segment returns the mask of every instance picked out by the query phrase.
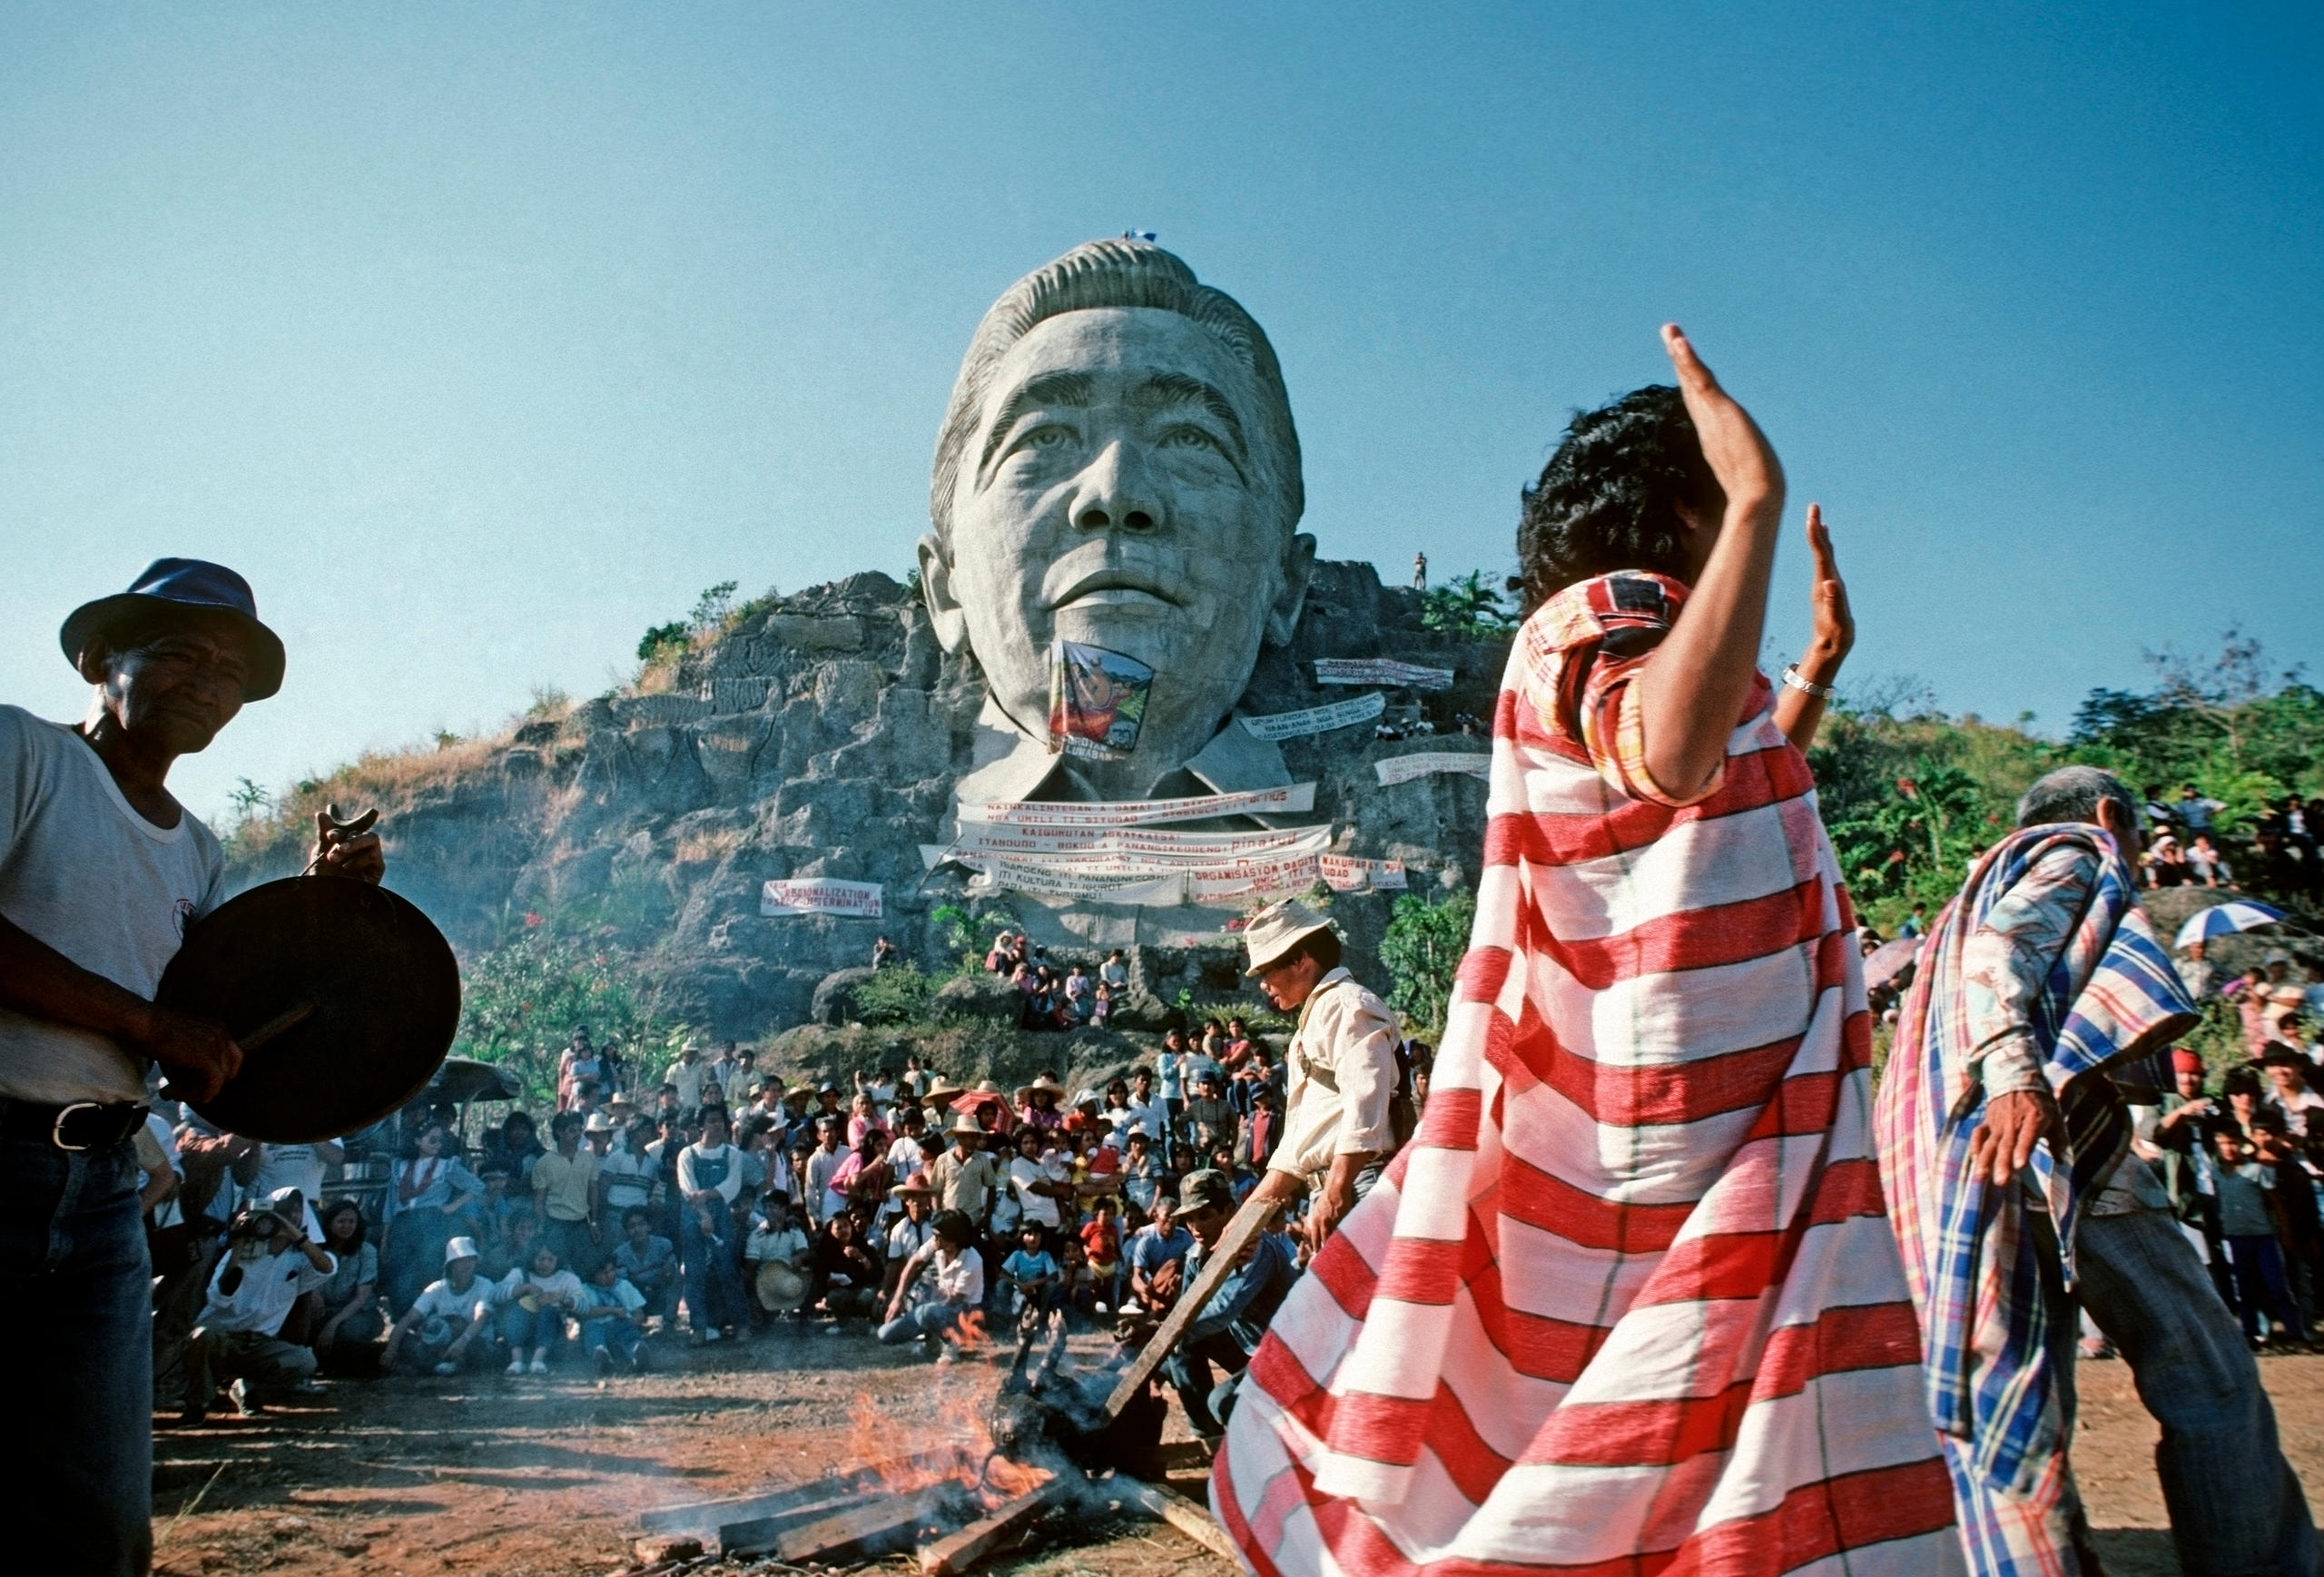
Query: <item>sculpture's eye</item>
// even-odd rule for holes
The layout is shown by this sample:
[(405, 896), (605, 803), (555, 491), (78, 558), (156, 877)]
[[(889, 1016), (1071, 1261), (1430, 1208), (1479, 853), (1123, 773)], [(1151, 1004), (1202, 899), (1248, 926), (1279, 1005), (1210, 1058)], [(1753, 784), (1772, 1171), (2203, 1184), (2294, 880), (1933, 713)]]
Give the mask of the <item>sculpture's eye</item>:
[(1032, 429), (1019, 440), (1021, 445), (1039, 448), (1053, 449), (1064, 447), (1073, 441), (1074, 434), (1070, 429), (1056, 424), (1047, 424)]
[(1159, 447), (1167, 449), (1199, 449), (1224, 456), (1225, 451), (1217, 439), (1206, 430), (1192, 425), (1182, 425), (1172, 428), (1161, 436)]

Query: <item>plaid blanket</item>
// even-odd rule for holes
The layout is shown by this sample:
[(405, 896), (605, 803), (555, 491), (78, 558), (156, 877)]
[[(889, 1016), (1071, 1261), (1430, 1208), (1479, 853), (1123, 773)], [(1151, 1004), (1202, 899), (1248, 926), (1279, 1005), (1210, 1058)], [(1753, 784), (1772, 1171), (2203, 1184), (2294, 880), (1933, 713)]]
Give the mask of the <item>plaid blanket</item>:
[(2107, 1071), (2144, 1058), (2191, 1022), (2193, 1010), (2172, 964), (2136, 905), (2133, 875), (2110, 837), (2093, 825), (2043, 825), (2019, 830), (1989, 851), (1931, 930), (1875, 1103), (1880, 1168), (1927, 1353), (1926, 1386), (1931, 1414), (1945, 1440), (1965, 1542), (1974, 1570), (2001, 1577), (2075, 1571), (2069, 1525), (2073, 1503), (2065, 1455), (2073, 1425), (2052, 1360), (2054, 1320), (2073, 1317), (2043, 1295), (2043, 1235), (2034, 1229), (2024, 1188), (1996, 1189), (1971, 1175), (1968, 1152), (1985, 1105), (1962, 993), (1963, 951), (1987, 915), (2047, 854), (2078, 851), (2093, 858), (2097, 880), (2034, 1004), (2033, 1029), (2065, 1123), (2064, 1154), (2037, 1147), (2030, 1176), (2048, 1204), (2063, 1285), (2071, 1287), (2078, 1214), (2127, 1151), (2130, 1120)]

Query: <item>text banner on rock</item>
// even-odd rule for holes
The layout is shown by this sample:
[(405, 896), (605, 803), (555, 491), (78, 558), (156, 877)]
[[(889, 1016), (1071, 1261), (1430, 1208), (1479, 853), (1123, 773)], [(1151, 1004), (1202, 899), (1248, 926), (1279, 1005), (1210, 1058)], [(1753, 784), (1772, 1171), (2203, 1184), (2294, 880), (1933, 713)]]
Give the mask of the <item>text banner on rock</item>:
[(1085, 900), (1144, 906), (1172, 907), (1187, 902), (1188, 873), (1183, 870), (1137, 879), (1088, 873), (1063, 867), (1000, 859), (980, 862), (980, 874), (968, 883), (971, 891), (1008, 890), (1039, 896)]
[(1334, 890), (1342, 892), (1404, 890), (1408, 887), (1405, 868), (1402, 861), (1390, 860), (1377, 861), (1326, 853), (1318, 857), (1320, 878)]
[(825, 913), (875, 920), (882, 917), (882, 883), (829, 879), (767, 880), (762, 889), (761, 915), (777, 917)]
[(1235, 815), (1305, 813), (1313, 811), (1315, 785), (1313, 782), (1261, 790), (1164, 800), (1078, 803), (1015, 801), (960, 805), (959, 814), (963, 825), (970, 824), (1065, 830), (1139, 827)]
[(1426, 776), (1443, 774), (1465, 774), (1482, 778), (1490, 776), (1492, 755), (1483, 752), (1430, 752), (1397, 755), (1374, 763), (1379, 785), (1387, 786), (1406, 783)]
[(969, 865), (991, 856), (1073, 866), (1084, 862), (1126, 859), (1147, 862), (1157, 868), (1201, 865), (1262, 855), (1298, 853), (1319, 853), (1330, 847), (1331, 829), (1327, 826), (1243, 833), (1191, 833), (1137, 828), (1067, 832), (970, 824), (950, 845), (920, 845), (922, 861), (931, 868), (949, 858)]
[(1456, 678), (1453, 671), (1378, 658), (1325, 658), (1315, 660), (1317, 685), (1340, 686), (1383, 685), (1433, 690), (1450, 688)]
[(1365, 722), (1383, 715), (1385, 705), (1385, 695), (1376, 691), (1364, 696), (1310, 709), (1239, 719), (1244, 730), (1257, 738), (1272, 742), (1319, 734)]

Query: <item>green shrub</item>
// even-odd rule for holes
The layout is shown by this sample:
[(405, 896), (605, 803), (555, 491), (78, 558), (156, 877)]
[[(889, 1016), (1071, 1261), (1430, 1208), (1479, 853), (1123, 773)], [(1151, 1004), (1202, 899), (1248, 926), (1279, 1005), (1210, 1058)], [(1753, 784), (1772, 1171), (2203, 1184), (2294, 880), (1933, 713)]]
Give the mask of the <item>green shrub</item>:
[(880, 969), (854, 987), (852, 994), (855, 1019), (869, 1026), (893, 1026), (928, 1022), (933, 1011), (936, 983), (914, 963), (908, 962)]
[(1393, 977), (1388, 1000), (1417, 1029), (1434, 1034), (1442, 1031), (1457, 970), (1467, 946), (1475, 916), (1474, 896), (1462, 890), (1433, 902), (1424, 895), (1410, 892), (1396, 898), (1380, 950), (1380, 961)]

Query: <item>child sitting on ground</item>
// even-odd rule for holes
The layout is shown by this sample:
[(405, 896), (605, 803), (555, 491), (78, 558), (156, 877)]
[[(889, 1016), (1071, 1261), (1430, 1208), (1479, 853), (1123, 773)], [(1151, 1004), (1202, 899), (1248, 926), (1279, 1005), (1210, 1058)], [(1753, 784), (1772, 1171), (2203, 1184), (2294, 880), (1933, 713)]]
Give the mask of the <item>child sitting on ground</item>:
[(1013, 1307), (1009, 1311), (1022, 1318), (1057, 1307), (1061, 1291), (1061, 1268), (1056, 1257), (1046, 1250), (1044, 1231), (1039, 1223), (1028, 1219), (1019, 1230), (1020, 1247), (1005, 1259), (1001, 1267), (1001, 1282), (1012, 1296)]
[(634, 1373), (640, 1369), (639, 1346), (649, 1315), (645, 1297), (622, 1276), (615, 1258), (601, 1259), (584, 1286), (576, 1312), (579, 1321), (581, 1344), (602, 1375), (612, 1373), (617, 1360)]

